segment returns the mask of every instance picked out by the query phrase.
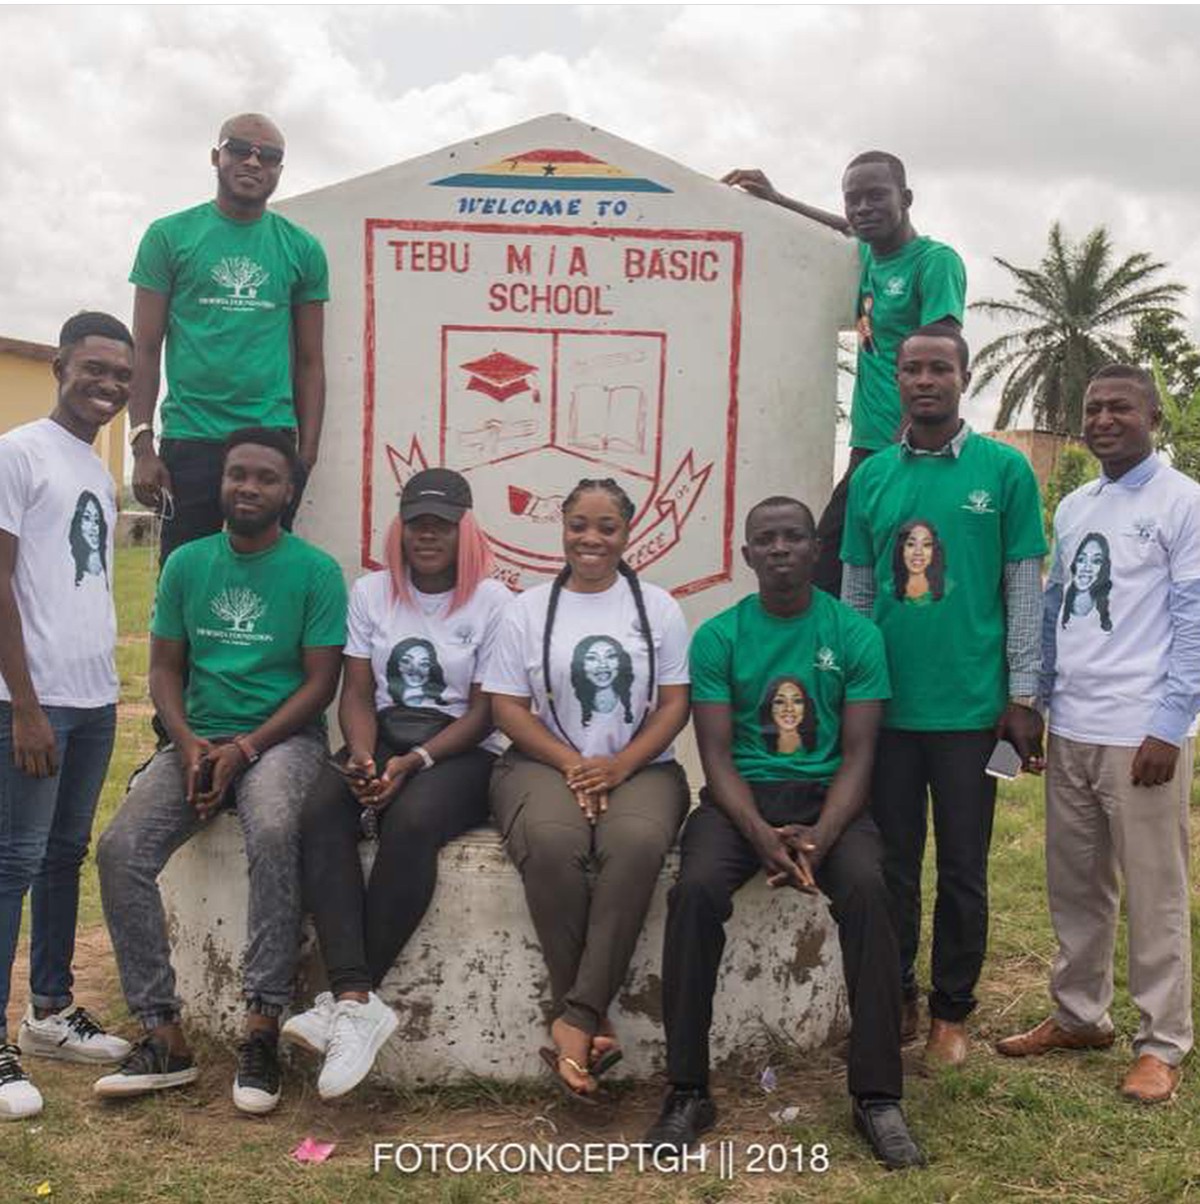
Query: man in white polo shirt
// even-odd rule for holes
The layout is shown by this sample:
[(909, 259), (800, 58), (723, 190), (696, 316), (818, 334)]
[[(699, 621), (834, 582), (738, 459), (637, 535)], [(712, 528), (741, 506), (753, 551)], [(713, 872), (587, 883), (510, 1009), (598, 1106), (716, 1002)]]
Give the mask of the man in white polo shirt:
[(1065, 497), (1054, 516), (1055, 552), (1044, 605), (1042, 698), (1050, 707), (1046, 821), (1047, 876), (1050, 912), (1060, 946), (1050, 976), (1056, 1011), (1030, 1031), (1000, 1040), (996, 1049), (1007, 1056), (1026, 1056), (1061, 1049), (1105, 1048), (1112, 1044), (1113, 955), (1119, 906), (1118, 868), (1124, 879), (1128, 913), (1130, 992), (1142, 1018), (1133, 1045), (1136, 1060), (1121, 1085), (1124, 1096), (1146, 1104), (1170, 1100), (1178, 1085), (1180, 1064), (1192, 1045), (1188, 859), (1188, 811), (1193, 762), (1190, 734), (1200, 702), (1200, 486), (1153, 455), (1153, 433), (1162, 416), (1153, 379), (1141, 369), (1113, 364), (1093, 376), (1084, 399), (1084, 439), (1101, 464), (1103, 475)]

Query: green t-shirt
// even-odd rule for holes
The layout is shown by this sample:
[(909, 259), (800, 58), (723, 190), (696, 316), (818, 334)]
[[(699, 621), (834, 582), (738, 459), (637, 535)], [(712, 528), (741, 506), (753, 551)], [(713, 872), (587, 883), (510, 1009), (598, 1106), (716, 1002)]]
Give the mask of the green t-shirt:
[(841, 716), (844, 703), (888, 699), (890, 691), (883, 641), (874, 625), (829, 595), (814, 588), (810, 607), (802, 615), (784, 618), (766, 613), (755, 593), (705, 622), (693, 636), (690, 652), (693, 703), (729, 703), (733, 718), (732, 758), (739, 773), (748, 781), (831, 781), (841, 764)]
[(162, 405), (163, 436), (170, 438), (219, 440), (242, 426), (295, 427), (291, 359), (292, 306), (329, 300), (328, 271), (324, 250), (311, 234), (271, 210), (253, 222), (239, 222), (225, 216), (212, 201), (154, 221), (142, 239), (130, 277), (131, 283), (169, 296), (165, 360), (167, 392)]
[(885, 639), (894, 694), (883, 719), (885, 727), (914, 730), (978, 730), (994, 725), (1007, 700), (1006, 628), (1003, 578), (1005, 563), (1046, 554), (1039, 490), (1032, 469), (1019, 451), (968, 431), (958, 456), (914, 454), (898, 444), (864, 461), (851, 479), (841, 558), (848, 564), (873, 567), (876, 591), (873, 616)]
[(308, 647), (343, 646), (346, 636), (347, 593), (340, 568), (330, 555), (286, 531), (267, 551), (244, 555), (234, 552), (225, 532), (187, 543), (173, 552), (162, 569), (151, 628), (153, 636), (188, 642), (188, 676), (184, 705), (189, 725), (199, 736), (208, 737), (250, 732), (267, 720), (303, 683), (303, 650)]
[(966, 291), (966, 270), (960, 257), (951, 247), (920, 235), (891, 255), (877, 259), (866, 242), (859, 242), (860, 278), (857, 308), (858, 353), (851, 411), (850, 446), (878, 451), (897, 440), (902, 414), (895, 374), (897, 349), (905, 336), (921, 326), (948, 316), (962, 322)]

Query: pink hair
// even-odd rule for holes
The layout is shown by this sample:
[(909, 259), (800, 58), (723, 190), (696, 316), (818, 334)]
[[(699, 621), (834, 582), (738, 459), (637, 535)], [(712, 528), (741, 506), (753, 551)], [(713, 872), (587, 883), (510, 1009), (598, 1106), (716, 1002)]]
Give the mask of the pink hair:
[[(493, 557), (485, 535), (471, 512), (467, 510), (458, 523), (458, 550), (455, 582), (449, 614), (468, 603), (481, 581), (490, 576), (493, 568)], [(403, 554), (403, 522), (398, 516), (390, 524), (385, 536), (385, 557), (391, 577), (394, 597), (408, 605), (413, 601), (408, 571)]]

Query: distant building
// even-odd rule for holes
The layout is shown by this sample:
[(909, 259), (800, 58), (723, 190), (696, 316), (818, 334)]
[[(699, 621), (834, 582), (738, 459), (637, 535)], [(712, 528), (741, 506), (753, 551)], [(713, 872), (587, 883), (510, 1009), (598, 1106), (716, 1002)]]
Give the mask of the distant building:
[[(50, 367), (57, 350), (54, 346), (0, 336), (0, 434), (22, 424), (47, 415), (53, 406), (55, 397), (55, 383)], [(113, 477), (120, 497), (125, 478), (126, 412), (122, 411), (116, 418), (101, 429), (94, 446), (97, 453), (105, 463)]]
[(1006, 429), (986, 432), (988, 437), (1007, 444), (1020, 451), (1031, 464), (1040, 487), (1044, 494), (1048, 482), (1054, 473), (1063, 449), (1072, 444), (1080, 445), (1081, 441), (1051, 432), (1025, 429)]

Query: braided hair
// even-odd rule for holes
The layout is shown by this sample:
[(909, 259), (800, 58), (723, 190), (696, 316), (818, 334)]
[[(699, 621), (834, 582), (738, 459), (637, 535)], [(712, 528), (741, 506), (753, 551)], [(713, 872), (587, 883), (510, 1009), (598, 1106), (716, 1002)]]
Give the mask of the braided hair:
[[(654, 704), (656, 688), (656, 658), (651, 628), (639, 579), (635, 571), (622, 559), (618, 562), (617, 569), (630, 588), (638, 616), (640, 632), (646, 644), (648, 661), (648, 680), (646, 705), (634, 735), (641, 730)], [(555, 723), (563, 737), (578, 752), (578, 748), (564, 728), (556, 708), (551, 684), (550, 653), (553, 627), (562, 590), (572, 574), (570, 565), (566, 565), (556, 576), (552, 584), (543, 633), (542, 648), (542, 666), (548, 704)], [(637, 510), (628, 495), (613, 478), (593, 479), (580, 479), (561, 505), (564, 517), (585, 493), (597, 490), (607, 493), (612, 499), (626, 525), (630, 524)]]

